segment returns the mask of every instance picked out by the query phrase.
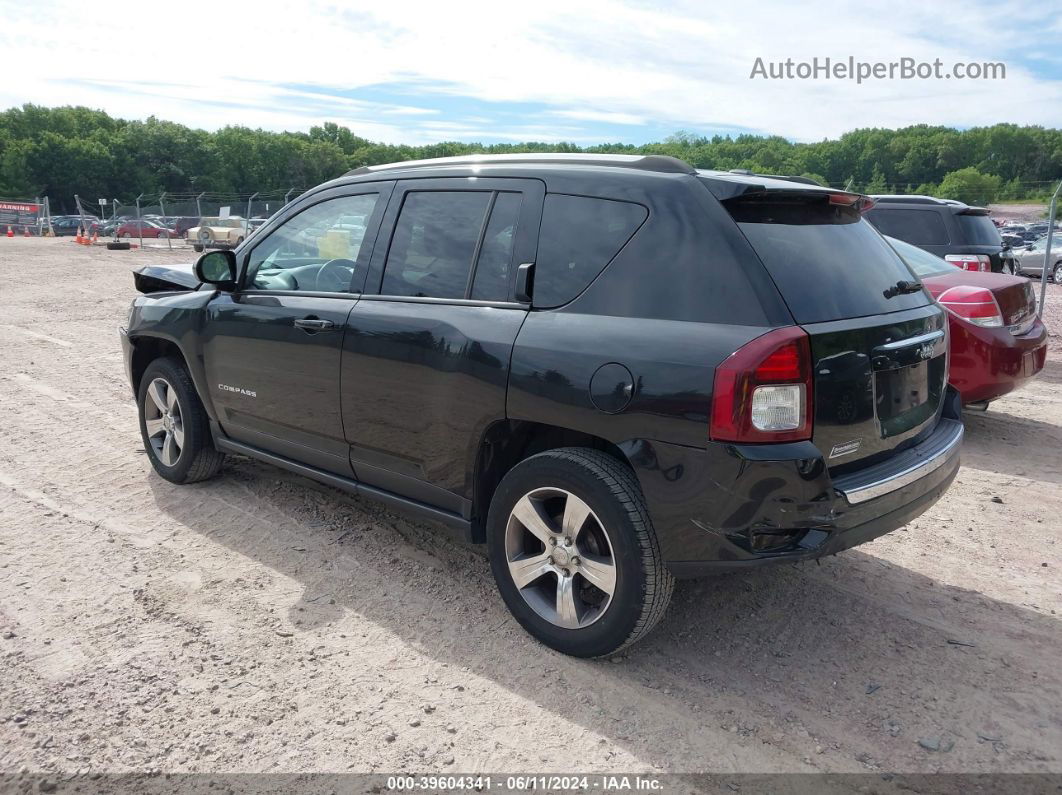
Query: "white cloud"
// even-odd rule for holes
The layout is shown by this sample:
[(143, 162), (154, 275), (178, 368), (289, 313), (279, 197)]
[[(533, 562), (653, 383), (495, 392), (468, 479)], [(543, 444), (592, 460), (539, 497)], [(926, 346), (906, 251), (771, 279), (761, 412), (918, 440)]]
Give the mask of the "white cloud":
[[(356, 133), (379, 140), (418, 143), (444, 138), (582, 140), (587, 133), (577, 122), (690, 130), (738, 127), (812, 141), (857, 127), (924, 123), (969, 126), (1003, 121), (1057, 125), (1062, 119), (1062, 88), (1052, 56), (1062, 39), (1062, 22), (1048, 11), (1017, 2), (966, 3), (961, 10), (910, 0), (882, 4), (832, 4), (811, 14), (805, 5), (776, 1), (756, 4), (673, 3), (669, 5), (601, 0), (576, 3), (549, 0), (528, 4), (403, 2), (332, 4), (315, 0), (297, 5), (277, 2), (159, 4), (117, 0), (104, 9), (72, 0), (38, 3), (29, 15), (23, 3), (0, 0), (0, 42), (6, 63), (23, 65), (18, 78), (0, 85), (0, 104), (87, 104), (127, 118), (157, 116), (204, 128), (241, 124), (276, 129), (303, 129), (326, 120), (350, 126)], [(852, 56), (862, 60), (1006, 61), (1007, 80), (997, 81), (768, 82), (748, 79), (755, 57), (776, 60)], [(450, 117), (418, 104), (416, 92), (371, 103), (335, 94), (386, 83), (402, 83), (448, 95), (490, 102), (544, 103), (549, 110), (513, 124), (511, 114), (486, 122), (484, 105)], [(1056, 69), (1055, 80), (1038, 77), (1022, 64), (1027, 52), (1045, 55), (1037, 64)]]

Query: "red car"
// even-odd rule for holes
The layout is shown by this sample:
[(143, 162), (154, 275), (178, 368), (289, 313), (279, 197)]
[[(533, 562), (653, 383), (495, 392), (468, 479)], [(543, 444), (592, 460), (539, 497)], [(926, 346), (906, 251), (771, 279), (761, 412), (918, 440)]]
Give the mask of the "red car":
[(961, 393), (963, 404), (985, 404), (1019, 387), (1044, 368), (1047, 349), (1047, 329), (1037, 316), (1035, 294), (1031, 282), (1024, 278), (1001, 274), (963, 270), (915, 246), (887, 236), (889, 242), (921, 280), (934, 299), (949, 311), (951, 347), (949, 382)]
[(121, 238), (160, 238), (177, 237), (175, 231), (163, 225), (151, 220), (131, 220), (121, 223), (116, 230), (116, 235)]

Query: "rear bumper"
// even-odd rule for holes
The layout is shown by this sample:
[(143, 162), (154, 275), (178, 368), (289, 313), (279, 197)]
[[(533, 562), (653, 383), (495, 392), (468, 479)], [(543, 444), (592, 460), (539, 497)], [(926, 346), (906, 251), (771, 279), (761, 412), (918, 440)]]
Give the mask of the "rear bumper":
[(963, 427), (958, 419), (942, 419), (929, 438), (886, 461), (834, 480), (830, 476), (821, 453), (809, 442), (775, 445), (710, 445), (706, 451), (647, 443), (630, 457), (642, 484), (667, 566), (676, 576), (696, 576), (720, 570), (744, 568), (819, 558), (860, 544), (905, 525), (933, 505), (947, 489), (958, 471)]
[(983, 328), (955, 321), (951, 323), (951, 358), (949, 383), (961, 393), (963, 404), (996, 399), (1018, 388), (1041, 371), (1045, 365), (1048, 337), (1047, 329), (1038, 319), (1028, 333), (1017, 337), (1005, 328)]

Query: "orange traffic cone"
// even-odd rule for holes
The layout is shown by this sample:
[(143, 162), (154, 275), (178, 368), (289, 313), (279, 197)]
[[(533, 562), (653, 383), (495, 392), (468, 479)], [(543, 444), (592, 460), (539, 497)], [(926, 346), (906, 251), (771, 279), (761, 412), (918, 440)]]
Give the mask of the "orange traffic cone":
[(31, 237), (31, 234), (28, 226), (24, 226), (24, 230), (23, 237)]
[(82, 242), (81, 228), (79, 227), (78, 227), (75, 238), (75, 242), (80, 245)]
[(12, 238), (15, 236), (11, 225), (8, 225), (7, 230), (7, 237)]
[(98, 226), (93, 231), (93, 235), (90, 243), (93, 244), (97, 243), (99, 241)]

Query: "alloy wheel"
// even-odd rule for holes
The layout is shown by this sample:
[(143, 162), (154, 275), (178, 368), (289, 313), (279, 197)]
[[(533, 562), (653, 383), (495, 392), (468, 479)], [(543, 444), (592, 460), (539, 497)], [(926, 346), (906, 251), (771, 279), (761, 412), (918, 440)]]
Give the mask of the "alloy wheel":
[(143, 408), (146, 434), (153, 453), (162, 464), (168, 467), (176, 466), (185, 442), (184, 429), (180, 403), (176, 391), (168, 381), (160, 377), (153, 379), (147, 390)]
[(516, 587), (527, 604), (542, 618), (559, 627), (567, 629), (583, 629), (601, 618), (609, 607), (616, 588), (617, 567), (608, 531), (584, 500), (566, 490), (555, 488), (538, 488), (521, 497), (512, 510), (505, 530), (505, 551), (509, 572)]

